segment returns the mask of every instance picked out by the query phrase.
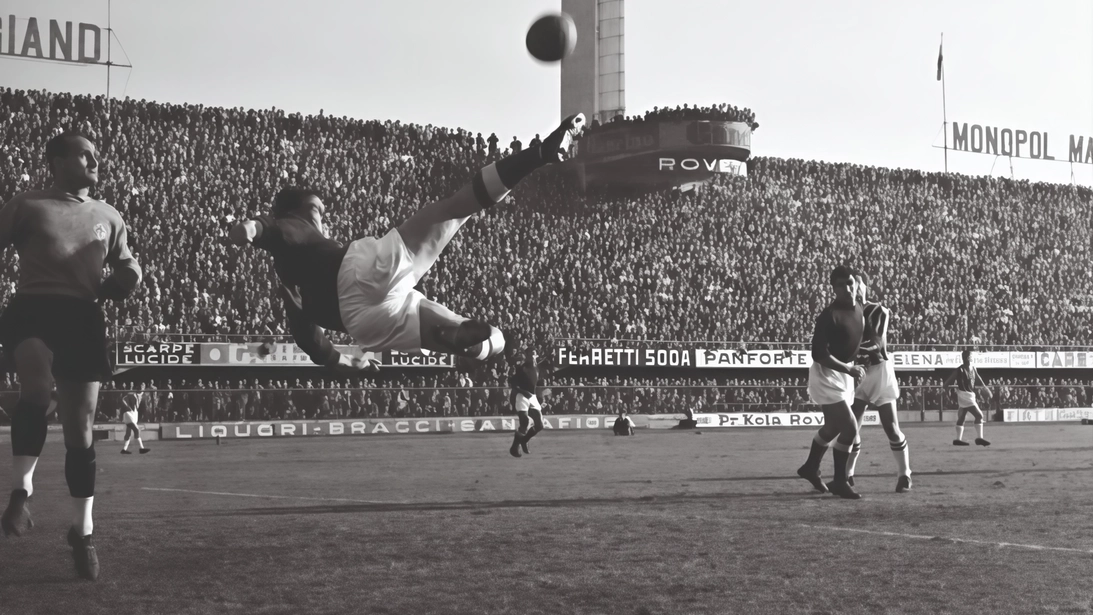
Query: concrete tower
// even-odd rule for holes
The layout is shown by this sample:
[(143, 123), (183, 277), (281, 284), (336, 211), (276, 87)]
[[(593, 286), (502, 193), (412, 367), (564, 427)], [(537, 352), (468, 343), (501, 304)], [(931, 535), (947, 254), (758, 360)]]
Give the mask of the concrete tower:
[(578, 37), (574, 52), (561, 62), (561, 118), (580, 112), (585, 113), (589, 121), (596, 118), (602, 123), (625, 113), (624, 46), (624, 0), (562, 0), (562, 10), (573, 18), (577, 27)]

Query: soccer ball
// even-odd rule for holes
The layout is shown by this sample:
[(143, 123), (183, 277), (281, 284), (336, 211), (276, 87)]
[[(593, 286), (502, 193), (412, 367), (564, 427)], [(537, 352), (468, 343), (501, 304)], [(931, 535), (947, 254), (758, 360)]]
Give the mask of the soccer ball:
[(545, 15), (534, 22), (527, 32), (526, 45), (528, 52), (535, 58), (543, 62), (557, 62), (568, 56), (574, 50), (577, 39), (577, 30), (572, 17), (565, 13)]

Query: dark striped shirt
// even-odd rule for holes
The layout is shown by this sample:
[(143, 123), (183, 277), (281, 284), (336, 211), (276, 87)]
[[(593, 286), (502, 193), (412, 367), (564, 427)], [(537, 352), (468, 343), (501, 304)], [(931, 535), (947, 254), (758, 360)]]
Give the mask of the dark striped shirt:
[(878, 303), (866, 303), (863, 308), (864, 326), (863, 337), (856, 362), (863, 365), (877, 365), (889, 359), (886, 349), (886, 336), (890, 314), (889, 310)]
[(975, 393), (975, 386), (977, 378), (977, 369), (970, 365), (966, 367), (962, 366), (957, 368), (956, 373), (957, 374), (956, 383), (959, 390), (971, 393)]

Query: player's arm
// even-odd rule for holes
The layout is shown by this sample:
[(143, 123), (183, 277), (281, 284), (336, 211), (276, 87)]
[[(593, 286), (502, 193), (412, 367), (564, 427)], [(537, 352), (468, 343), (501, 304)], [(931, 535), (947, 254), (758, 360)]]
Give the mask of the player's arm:
[(114, 300), (122, 300), (131, 294), (142, 281), (142, 270), (127, 245), (127, 229), (119, 217), (115, 223), (116, 227), (113, 234), (113, 242), (106, 259), (107, 263), (112, 267), (112, 273), (102, 283), (99, 294), (100, 298)]
[(231, 243), (238, 245), (244, 245), (251, 244), (260, 239), (264, 229), (262, 223), (258, 220), (244, 220), (233, 225), (229, 232), (228, 238)]
[(287, 317), (290, 332), (296, 343), (309, 357), (317, 366), (336, 367), (340, 361), (341, 353), (336, 349), (323, 330), (311, 321), (303, 311), (301, 302), (297, 294), (282, 284), (279, 289)]
[(848, 374), (854, 374), (854, 364), (845, 363), (831, 355), (829, 347), (829, 325), (825, 320), (826, 314), (822, 314), (817, 320), (811, 346), (811, 353), (813, 361), (832, 370)]
[(982, 378), (977, 369), (975, 372), (976, 376), (976, 381), (978, 382), (978, 386), (982, 388), (987, 392), (988, 396), (991, 396), (991, 391), (987, 384)]
[(303, 311), (297, 294), (282, 284), (280, 290), (286, 312), (290, 332), (296, 343), (309, 357), (317, 365), (348, 371), (369, 370), (378, 372), (378, 365), (374, 362), (345, 355), (338, 351), (322, 329), (311, 321)]
[(959, 374), (959, 369), (952, 372), (944, 382), (943, 389), (946, 389), (954, 383)]

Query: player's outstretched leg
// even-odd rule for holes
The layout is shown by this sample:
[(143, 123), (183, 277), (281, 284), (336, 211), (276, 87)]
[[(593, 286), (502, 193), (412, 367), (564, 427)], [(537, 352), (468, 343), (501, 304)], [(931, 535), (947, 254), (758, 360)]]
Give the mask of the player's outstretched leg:
[(806, 461), (797, 471), (797, 475), (806, 480), (820, 493), (827, 493), (828, 490), (821, 477), (820, 465), (825, 454), (838, 435), (837, 429), (825, 421), (825, 425), (818, 430), (812, 440), (809, 457)]
[(536, 148), (528, 148), (489, 165), (477, 172), (471, 182), (452, 196), (424, 206), (397, 228), (407, 250), (413, 255), (414, 275), (419, 280), (430, 269), (446, 246), (467, 218), (503, 200), (520, 181), (540, 167), (565, 160), (565, 153), (584, 127), (584, 116), (580, 114), (568, 118)]
[(432, 351), (457, 355), (478, 360), (485, 360), (502, 352), (506, 343), (504, 335), (499, 329), (481, 321), (469, 319), (458, 315), (439, 303), (426, 299), (421, 299), (418, 312), (419, 318), (421, 348)]
[(58, 380), (57, 385), (59, 396), (58, 412), (63, 423), (66, 450), (65, 475), (71, 497), (72, 510), (71, 525), (66, 535), (77, 573), (82, 578), (93, 581), (98, 579), (99, 564), (95, 548), (92, 543), (93, 526), (92, 515), (97, 467), (92, 428), (99, 387), (99, 382), (74, 382)]
[(33, 474), (47, 436), (47, 412), (50, 406), (53, 383), (51, 372), (52, 354), (43, 341), (35, 337), (19, 342), (13, 353), (20, 387), (20, 398), (12, 415), (11, 440), (13, 459), (13, 485), (8, 504), (0, 519), (0, 527), (5, 535), (21, 536), (34, 527), (27, 501), (33, 493)]

